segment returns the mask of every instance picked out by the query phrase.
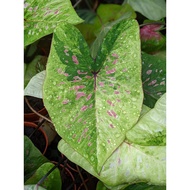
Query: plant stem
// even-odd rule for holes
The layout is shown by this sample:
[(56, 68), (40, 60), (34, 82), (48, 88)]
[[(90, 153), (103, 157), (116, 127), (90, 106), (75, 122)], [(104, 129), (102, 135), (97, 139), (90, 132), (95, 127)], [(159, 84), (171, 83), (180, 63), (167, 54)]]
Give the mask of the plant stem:
[(78, 166), (79, 165), (76, 165), (77, 169), (82, 180), (83, 185), (84, 183), (85, 190), (89, 190), (88, 189), (85, 182), (83, 177)]
[(28, 99), (25, 97), (24, 98), (28, 106), (31, 110), (33, 112), (40, 117), (44, 119), (53, 124), (53, 122), (51, 120), (37, 112), (37, 111), (33, 109), (29, 103)]
[(30, 134), (29, 138), (31, 138), (34, 133), (38, 130), (45, 121), (45, 119), (44, 119), (39, 123), (38, 124), (38, 125), (36, 129)]
[(81, 3), (82, 0), (78, 0), (74, 5), (73, 8), (74, 8), (80, 3)]

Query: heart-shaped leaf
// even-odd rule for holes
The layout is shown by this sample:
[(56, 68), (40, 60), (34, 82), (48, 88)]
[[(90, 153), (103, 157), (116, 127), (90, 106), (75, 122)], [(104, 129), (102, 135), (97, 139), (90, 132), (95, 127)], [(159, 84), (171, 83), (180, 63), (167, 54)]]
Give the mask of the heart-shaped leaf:
[(166, 91), (166, 59), (155, 55), (150, 55), (146, 53), (142, 52), (142, 76), (144, 95), (144, 101), (143, 103), (149, 107), (153, 108), (155, 103)]
[(56, 0), (52, 1), (46, 0), (40, 1), (42, 0), (25, 0), (24, 3), (24, 28), (25, 26), (24, 33), (24, 44), (25, 46), (30, 44), (44, 36), (49, 34), (53, 32), (58, 24), (67, 22), (73, 24), (77, 24), (82, 22), (82, 19), (80, 19), (73, 8), (71, 3), (70, 0)]
[[(57, 168), (51, 172), (40, 186), (48, 190), (61, 190), (62, 181), (61, 180), (60, 172), (58, 168)], [(38, 168), (32, 177), (28, 179), (25, 183), (25, 185), (37, 184), (54, 166), (54, 164), (50, 163), (44, 163)]]
[[(107, 160), (104, 164), (100, 173), (97, 173), (92, 166), (84, 156), (80, 154), (76, 151), (67, 143), (63, 139), (59, 142), (58, 147), (59, 151), (64, 151), (64, 155), (69, 158), (68, 159), (77, 164), (102, 181), (110, 189), (117, 190), (122, 189), (127, 185), (140, 182), (144, 182), (153, 185), (164, 186), (166, 183), (166, 150), (165, 145), (160, 146), (160, 144), (155, 142), (160, 142), (156, 135), (159, 133), (155, 130), (152, 130), (152, 125), (153, 123), (158, 126), (160, 123), (159, 119), (164, 120), (166, 116), (163, 114), (160, 115), (161, 110), (165, 108), (165, 95), (163, 95), (158, 101), (155, 108), (145, 113), (134, 127), (126, 132), (126, 137), (130, 136), (131, 140), (133, 136), (133, 142), (131, 142), (127, 139), (119, 146)], [(149, 142), (145, 145), (141, 145), (135, 143), (139, 143), (139, 139), (144, 136), (148, 136), (148, 134), (152, 134), (152, 141), (149, 136)], [(145, 135), (142, 132), (143, 127), (146, 127), (144, 131)], [(149, 116), (149, 121), (147, 124), (146, 120)], [(136, 140), (135, 135), (138, 135), (137, 139)], [(165, 128), (164, 122), (162, 124)], [(140, 131), (138, 134), (138, 129)]]
[(44, 157), (41, 153), (34, 145), (30, 139), (26, 136), (24, 136), (24, 181), (25, 181), (34, 174), (35, 171), (43, 164), (49, 161), (48, 160), (45, 156)]
[(53, 38), (51, 50), (46, 71), (46, 78), (44, 84), (44, 103), (59, 135), (68, 143), (80, 154), (84, 156), (97, 172), (100, 172), (104, 163), (116, 149), (125, 139), (125, 134), (138, 120), (141, 110), (143, 97), (141, 77), (141, 61), (140, 46), (139, 27), (136, 20), (123, 20), (113, 26), (106, 36), (94, 61), (90, 56), (90, 53), (87, 45), (82, 35), (74, 26), (67, 24), (61, 26), (57, 28)]

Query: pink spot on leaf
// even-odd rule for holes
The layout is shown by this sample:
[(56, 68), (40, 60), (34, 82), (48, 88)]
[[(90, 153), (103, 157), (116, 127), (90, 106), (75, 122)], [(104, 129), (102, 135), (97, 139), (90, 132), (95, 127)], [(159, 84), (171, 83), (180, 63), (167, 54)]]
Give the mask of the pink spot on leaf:
[(116, 118), (117, 116), (117, 114), (112, 110), (108, 110), (107, 112), (109, 116)]
[(126, 72), (128, 70), (125, 68), (124, 67), (123, 72)]
[(114, 85), (115, 84), (110, 83), (112, 84), (110, 84), (108, 85), (113, 87)]
[(62, 102), (64, 104), (68, 104), (69, 100), (67, 99)]
[(106, 141), (110, 144), (111, 141), (109, 139)]
[(83, 106), (81, 109), (81, 111), (85, 111), (88, 107), (89, 106)]
[(112, 74), (116, 72), (116, 71), (115, 67), (114, 69), (107, 71), (106, 70), (106, 74)]
[(165, 81), (163, 81), (159, 84), (161, 85), (165, 85)]
[(111, 106), (116, 106), (109, 100), (107, 100), (107, 103)]
[(108, 125), (112, 128), (116, 128), (113, 126), (113, 124)]
[(118, 61), (118, 59), (115, 59), (113, 62), (113, 64), (116, 64)]
[(104, 82), (99, 82), (99, 85), (102, 87), (104, 87)]
[(78, 65), (79, 63), (77, 58), (74, 54), (72, 57), (73, 62)]
[(90, 142), (89, 141), (88, 146), (91, 146), (93, 144)]
[(115, 89), (114, 94), (120, 94), (120, 92), (116, 90)]
[(156, 80), (151, 81), (148, 85), (148, 86), (153, 85), (158, 81)]
[(112, 56), (118, 58), (119, 57), (118, 54), (114, 53), (112, 53)]
[(121, 100), (119, 99), (117, 99), (117, 102), (121, 102)]
[(76, 100), (77, 100), (82, 97), (86, 95), (84, 92), (77, 92), (76, 95)]
[(79, 85), (81, 86), (74, 86), (74, 90), (76, 90), (77, 92), (77, 90), (85, 88), (85, 86), (83, 85)]
[(59, 12), (59, 10), (56, 10), (54, 13), (54, 14), (58, 14)]
[(79, 70), (77, 70), (77, 73), (80, 74), (87, 74), (87, 72), (82, 72)]
[(85, 76), (85, 78), (89, 79), (93, 77), (90, 76)]
[(92, 108), (93, 104), (92, 104), (88, 107), (91, 108)]
[(145, 73), (148, 75), (150, 75), (152, 72), (152, 70), (149, 70)]
[(87, 101), (91, 99), (92, 94), (89, 94), (86, 99)]
[(67, 53), (69, 51), (66, 49), (65, 48), (64, 53)]

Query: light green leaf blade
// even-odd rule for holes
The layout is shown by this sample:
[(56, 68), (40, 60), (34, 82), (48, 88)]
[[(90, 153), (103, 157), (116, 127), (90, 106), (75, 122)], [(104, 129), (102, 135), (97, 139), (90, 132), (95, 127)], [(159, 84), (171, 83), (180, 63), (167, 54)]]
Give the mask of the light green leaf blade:
[(25, 181), (30, 177), (31, 177), (36, 170), (43, 164), (49, 161), (48, 160), (45, 156), (44, 157), (41, 153), (34, 145), (30, 139), (26, 136), (24, 136), (24, 181)]
[(129, 131), (126, 134), (127, 141), (130, 142), (141, 145), (147, 146), (151, 144), (151, 145), (158, 146), (162, 146), (166, 145), (166, 94), (165, 94), (156, 102), (155, 107), (142, 116), (141, 118), (135, 126)]
[(34, 76), (33, 76), (24, 90), (24, 95), (27, 96), (32, 96), (37, 98), (41, 98), (42, 100), (43, 96), (43, 85), (45, 78), (46, 74), (46, 70), (43, 71), (39, 72), (41, 73), (38, 73)]
[(145, 182), (153, 185), (157, 185), (162, 186), (166, 184), (166, 153), (165, 146), (142, 146), (133, 144), (129, 144), (125, 142), (120, 145), (108, 159), (103, 166), (102, 170), (98, 175), (97, 173), (90, 164), (83, 156), (78, 153), (73, 149), (62, 139), (58, 145), (58, 150), (65, 150), (64, 153), (67, 158), (73, 162), (80, 166), (100, 180), (108, 187), (111, 189), (118, 190), (123, 186), (144, 181)]
[[(60, 172), (58, 168), (57, 168), (51, 172), (47, 177), (45, 181), (41, 184), (41, 186), (49, 190), (61, 190), (62, 181), (61, 180)], [(25, 185), (37, 184), (41, 178), (47, 174), (54, 166), (54, 164), (50, 163), (45, 163), (39, 167), (31, 178), (28, 179), (25, 183)]]
[(166, 4), (165, 0), (125, 0), (124, 3), (126, 3), (130, 4), (135, 11), (139, 12), (146, 17), (151, 20), (155, 20), (155, 21), (159, 20), (164, 17), (166, 17)]
[(93, 62), (87, 45), (79, 31), (71, 25), (67, 24), (60, 27), (54, 35), (51, 51), (47, 66), (47, 75), (44, 85), (44, 103), (57, 130), (60, 136), (78, 152), (86, 158), (92, 165), (96, 171), (100, 172), (103, 164), (106, 160), (113, 152), (125, 139), (125, 132), (131, 128), (138, 120), (141, 110), (143, 96), (141, 78), (141, 62), (140, 49), (139, 28), (136, 20), (123, 20), (111, 29), (101, 47), (95, 63)]
[(24, 46), (26, 46), (41, 38), (42, 37), (54, 32), (58, 24), (59, 24), (67, 22), (73, 24), (77, 24), (82, 22), (83, 20), (79, 18), (71, 4), (70, 0), (56, 0), (52, 1), (44, 0), (43, 1), (37, 0), (25, 0), (24, 3)]

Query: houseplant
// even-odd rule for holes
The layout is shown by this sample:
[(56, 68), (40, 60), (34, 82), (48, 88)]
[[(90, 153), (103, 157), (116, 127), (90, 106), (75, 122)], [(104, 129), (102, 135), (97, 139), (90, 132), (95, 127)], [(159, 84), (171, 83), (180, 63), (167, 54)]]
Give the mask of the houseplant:
[[(164, 175), (162, 180), (152, 179), (155, 177), (143, 178), (143, 171), (136, 179), (135, 174), (130, 174), (131, 171), (126, 171), (126, 175), (132, 177), (131, 181), (125, 178), (119, 177), (114, 181), (110, 182), (107, 178), (110, 177), (111, 169), (106, 169), (101, 166), (109, 166), (114, 168), (109, 159), (117, 160), (118, 164), (122, 163), (121, 158), (116, 158), (114, 152), (118, 147), (122, 147), (121, 153), (126, 147), (121, 143), (126, 142), (126, 144), (134, 150), (133, 144), (136, 140), (130, 130), (135, 131), (136, 126), (138, 128), (139, 122), (152, 114), (160, 109), (159, 104), (164, 112), (164, 103), (165, 99), (164, 90), (160, 91), (160, 87), (157, 92), (156, 96), (152, 105), (152, 110), (142, 105), (143, 101), (143, 91), (141, 79), (141, 58), (140, 49), (139, 26), (134, 20), (122, 19), (111, 24), (107, 34), (97, 38), (99, 45), (95, 48), (91, 48), (96, 51), (89, 52), (88, 47), (85, 43), (83, 36), (71, 25), (66, 23), (58, 26), (55, 30), (46, 72), (43, 98), (49, 114), (58, 132), (63, 139), (59, 143), (59, 150), (65, 154), (69, 159), (83, 167), (113, 189), (117, 189), (124, 188), (131, 183), (141, 182), (141, 180), (158, 185), (165, 185)], [(156, 125), (159, 129), (150, 138), (149, 134), (145, 139), (141, 133), (139, 142), (140, 146), (151, 145), (157, 146), (153, 154), (159, 153), (163, 157), (158, 159), (164, 159), (165, 145), (165, 125), (164, 122), (162, 126)], [(147, 87), (165, 86), (162, 80), (158, 82), (155, 78), (147, 83)], [(165, 161), (161, 165), (162, 171), (155, 170), (157, 174), (164, 174)], [(118, 123), (113, 120), (119, 117), (123, 120), (119, 124), (119, 130), (115, 129)], [(109, 123), (110, 129), (116, 130), (115, 133), (110, 130), (104, 129), (104, 123)], [(131, 159), (138, 158), (137, 163), (142, 161), (135, 153)], [(87, 137), (89, 137), (86, 148), (85, 150), (83, 146)], [(120, 177), (123, 172), (119, 171), (115, 173)], [(151, 74), (152, 69), (149, 68), (147, 76)], [(105, 93), (113, 91), (112, 96)], [(151, 139), (151, 142), (146, 142), (146, 138)], [(100, 156), (105, 149), (105, 156)], [(96, 123), (96, 121), (100, 123), (101, 129)], [(97, 146), (97, 152), (92, 149)], [(162, 120), (164, 121), (164, 115), (161, 114)], [(118, 106), (119, 102), (126, 102)], [(95, 115), (95, 108), (99, 113)], [(106, 177), (101, 174), (107, 172)], [(152, 168), (156, 167), (151, 162)], [(147, 82), (149, 78), (146, 78), (144, 82)], [(110, 99), (103, 101), (105, 97)], [(155, 103), (161, 97), (159, 101), (155, 106)], [(104, 109), (108, 110), (105, 115)], [(123, 98), (124, 94), (129, 96)], [(110, 137), (106, 139), (105, 134)], [(92, 104), (87, 104), (88, 100)], [(154, 121), (149, 121), (150, 125)], [(88, 135), (90, 131), (93, 135)], [(109, 143), (109, 149), (106, 143)], [(131, 165), (132, 169), (136, 168)], [(127, 89), (124, 90), (126, 84)], [(84, 127), (87, 123), (88, 127)], [(82, 114), (86, 111), (87, 114)], [(95, 117), (92, 117), (93, 113)]]

